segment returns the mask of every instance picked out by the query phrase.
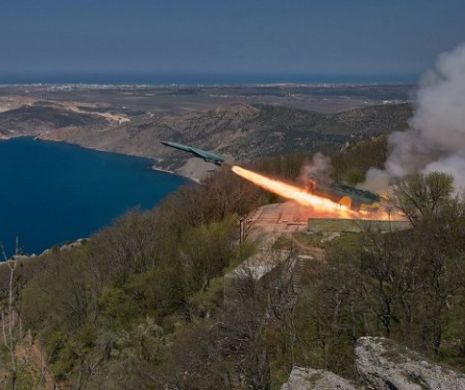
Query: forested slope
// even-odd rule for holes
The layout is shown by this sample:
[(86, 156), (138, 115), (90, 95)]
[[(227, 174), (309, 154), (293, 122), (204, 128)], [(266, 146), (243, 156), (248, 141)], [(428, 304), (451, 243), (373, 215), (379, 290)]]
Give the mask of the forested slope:
[[(385, 234), (345, 234), (330, 242), (300, 233), (299, 242), (326, 250), (325, 262), (311, 262), (300, 270), (298, 286), (288, 272), (298, 254), (292, 240), (281, 239), (278, 248), (270, 249), (270, 257), (277, 250), (290, 249), (288, 257), (264, 284), (246, 277), (232, 296), (225, 300), (223, 275), (258, 250), (254, 241), (238, 242), (238, 218), (271, 198), (223, 169), (199, 185), (185, 187), (153, 211), (145, 213), (134, 212), (122, 217), (112, 226), (101, 231), (79, 247), (63, 250), (56, 249), (42, 257), (18, 262), (10, 285), (10, 268), (1, 267), (3, 313), (10, 314), (8, 300), (12, 295), (14, 349), (24, 345), (28, 333), (45, 354), (50, 377), (62, 388), (157, 389), (277, 388), (283, 383), (294, 365), (327, 369), (357, 381), (352, 352), (357, 337), (368, 335), (390, 337), (439, 361), (464, 370), (465, 333), (464, 320), (465, 202), (453, 196), (450, 178), (443, 175), (415, 176), (396, 187), (394, 202), (410, 217), (413, 227), (410, 231)], [(339, 161), (334, 175), (351, 178), (354, 165), (361, 173), (366, 168), (359, 158), (361, 154), (373, 155), (372, 161), (382, 162), (383, 139), (376, 143), (364, 142), (332, 157)], [(255, 169), (293, 178), (306, 155), (290, 155), (258, 162)], [(9, 385), (13, 379), (19, 384), (34, 383), (39, 389), (38, 375), (34, 376), (18, 357), (14, 366), (8, 354), (10, 343), (3, 347), (4, 374)]]

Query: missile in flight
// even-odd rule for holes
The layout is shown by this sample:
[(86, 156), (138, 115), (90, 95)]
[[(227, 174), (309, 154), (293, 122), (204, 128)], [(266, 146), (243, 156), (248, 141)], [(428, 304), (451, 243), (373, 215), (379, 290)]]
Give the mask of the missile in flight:
[(164, 145), (170, 147), (190, 153), (194, 155), (195, 157), (202, 158), (204, 161), (216, 164), (216, 165), (220, 166), (224, 163), (225, 159), (221, 156), (215, 153), (187, 145), (180, 144), (175, 142), (167, 141), (159, 141)]

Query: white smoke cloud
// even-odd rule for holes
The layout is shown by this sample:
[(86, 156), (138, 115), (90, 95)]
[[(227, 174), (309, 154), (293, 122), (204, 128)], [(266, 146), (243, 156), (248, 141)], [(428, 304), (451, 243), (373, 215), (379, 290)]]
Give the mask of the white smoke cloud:
[(465, 155), (456, 154), (446, 158), (438, 160), (428, 164), (422, 171), (422, 173), (428, 173), (436, 171), (442, 172), (446, 172), (454, 177), (454, 185), (457, 190), (465, 190)]
[(332, 181), (330, 177), (331, 169), (331, 159), (327, 156), (320, 152), (317, 152), (313, 157), (311, 162), (305, 163), (302, 168), (299, 176), (298, 181), (305, 185), (308, 184), (308, 180), (316, 179), (320, 182), (324, 182), (328, 183)]
[(415, 173), (428, 173), (434, 171), (440, 171), (450, 174), (454, 177), (454, 183), (457, 190), (465, 188), (465, 43), (450, 52), (442, 54), (438, 59), (434, 70), (427, 72), (422, 78), (417, 95), (415, 112), (410, 122), (410, 127), (407, 131), (393, 133), (389, 138), (389, 144), (391, 152), (385, 164), (385, 172), (373, 169), (368, 172), (365, 187), (375, 190), (373, 180), (380, 181), (379, 174), (386, 182), (386, 177), (391, 180)]
[(371, 191), (384, 196), (387, 192), (391, 181), (391, 177), (386, 171), (376, 168), (371, 168), (366, 172), (365, 182), (357, 185), (358, 188)]

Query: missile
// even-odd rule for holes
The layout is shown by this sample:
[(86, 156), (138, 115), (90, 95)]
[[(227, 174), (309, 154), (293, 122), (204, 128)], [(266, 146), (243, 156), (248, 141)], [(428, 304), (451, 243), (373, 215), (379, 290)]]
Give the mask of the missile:
[(213, 163), (220, 166), (224, 163), (225, 159), (221, 156), (215, 153), (187, 145), (180, 144), (175, 142), (167, 141), (159, 141), (164, 145), (170, 147), (187, 152), (192, 154), (196, 157), (201, 158), (206, 162)]

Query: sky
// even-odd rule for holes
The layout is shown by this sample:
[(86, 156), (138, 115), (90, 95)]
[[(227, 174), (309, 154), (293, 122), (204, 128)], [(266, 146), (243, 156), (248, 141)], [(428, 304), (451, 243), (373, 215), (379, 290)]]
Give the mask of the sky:
[(465, 0), (455, 0), (211, 0), (0, 0), (0, 74), (15, 73), (66, 72), (183, 74), (354, 74), (389, 75), (418, 74), (431, 67), (439, 53), (449, 50), (465, 40)]

